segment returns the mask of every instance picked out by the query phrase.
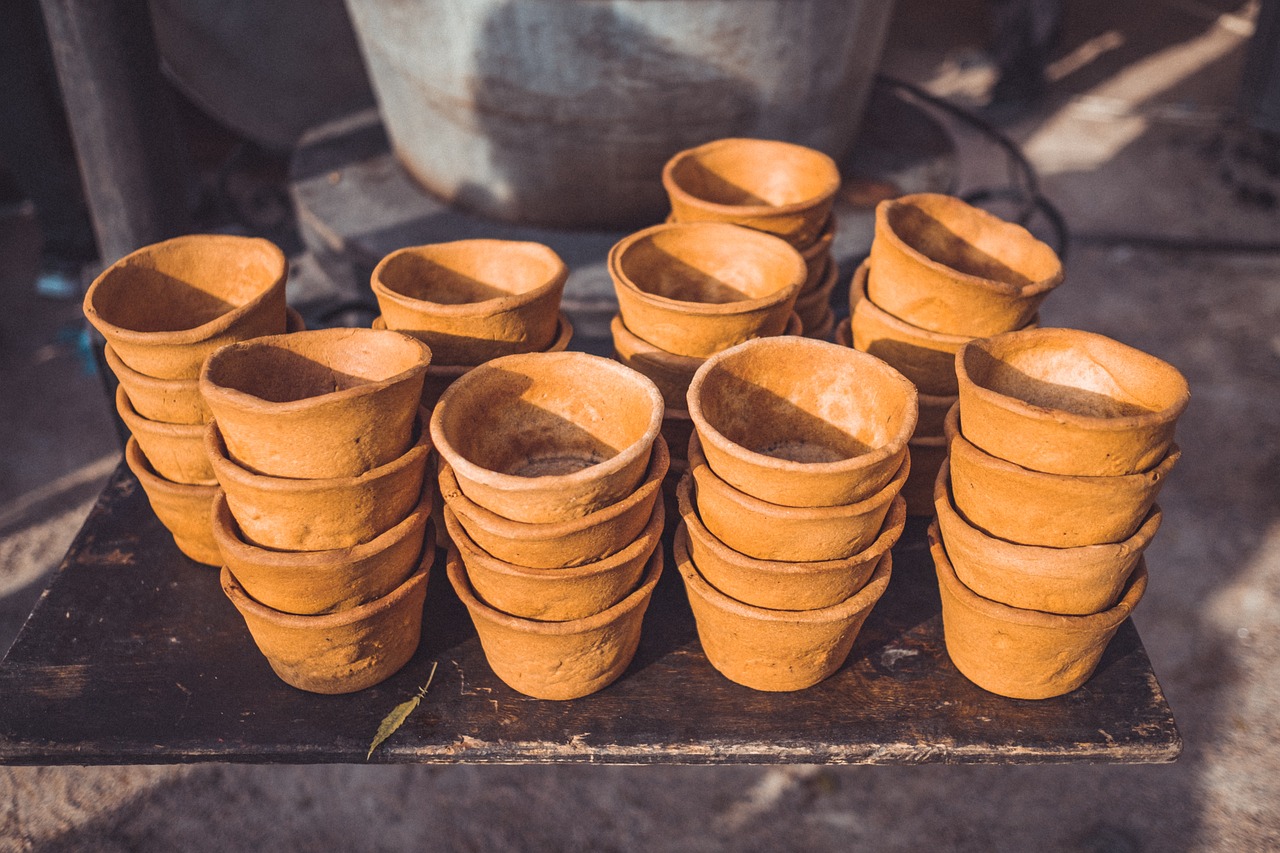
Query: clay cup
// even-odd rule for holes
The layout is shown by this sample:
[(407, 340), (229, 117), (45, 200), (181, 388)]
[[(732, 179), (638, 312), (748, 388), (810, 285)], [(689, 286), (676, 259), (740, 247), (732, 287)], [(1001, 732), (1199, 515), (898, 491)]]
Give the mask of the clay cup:
[(116, 388), (116, 407), (118, 412), (152, 467), (158, 475), (175, 483), (194, 485), (211, 485), (215, 483), (214, 474), (204, 450), (203, 439), (204, 426), (200, 424), (170, 423), (149, 420), (137, 414), (123, 385)]
[(213, 566), (222, 565), (222, 556), (210, 530), (210, 511), (218, 488), (216, 484), (196, 485), (175, 483), (156, 474), (134, 436), (126, 442), (125, 459), (130, 469), (139, 481), (155, 514), (165, 528), (172, 534), (175, 544), (182, 553), (196, 562)]

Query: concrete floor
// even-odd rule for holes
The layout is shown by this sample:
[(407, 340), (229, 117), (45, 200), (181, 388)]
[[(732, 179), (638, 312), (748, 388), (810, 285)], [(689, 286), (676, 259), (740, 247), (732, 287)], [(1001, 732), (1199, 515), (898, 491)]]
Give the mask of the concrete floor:
[[(1184, 456), (1161, 497), (1166, 522), (1148, 553), (1152, 586), (1134, 617), (1187, 742), (1182, 759), (1165, 766), (780, 768), (258, 767), (0, 768), (0, 850), (455, 849), (875, 849), (879, 850), (1254, 851), (1280, 847), (1280, 509), (1280, 254), (1154, 249), (1115, 234), (1273, 241), (1280, 235), (1280, 214), (1257, 190), (1280, 194), (1280, 181), (1250, 157), (1240, 134), (1220, 122), (1234, 102), (1250, 10), (1230, 1), (1169, 0), (1142, 4), (1083, 0), (1071, 6), (1049, 99), (1005, 128), (1024, 144), (1081, 241), (1069, 256), (1067, 281), (1044, 305), (1044, 323), (1100, 331), (1169, 360), (1189, 377), (1194, 398), (1177, 432)], [(29, 223), (9, 217), (0, 228), (0, 569), (0, 647), (7, 646), (119, 451), (98, 385), (77, 342), (78, 304), (43, 301), (29, 295), (37, 241)], [(885, 66), (959, 100), (979, 96), (990, 77), (971, 58), (981, 39), (980, 4), (948, 5), (949, 26), (937, 26), (939, 3), (902, 2)], [(969, 186), (981, 182), (994, 166), (962, 156)]]

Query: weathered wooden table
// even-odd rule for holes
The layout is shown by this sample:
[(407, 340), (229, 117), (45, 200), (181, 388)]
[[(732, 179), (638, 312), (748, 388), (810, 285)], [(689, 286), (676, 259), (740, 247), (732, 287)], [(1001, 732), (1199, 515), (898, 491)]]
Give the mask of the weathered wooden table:
[(787, 694), (758, 693), (724, 680), (703, 657), (678, 575), (667, 570), (647, 614), (638, 656), (619, 682), (592, 696), (568, 702), (539, 701), (516, 694), (491, 674), (469, 619), (437, 564), (428, 589), (422, 644), (403, 671), (379, 686), (346, 696), (319, 696), (295, 690), (276, 679), (218, 584), (216, 570), (190, 562), (177, 551), (124, 466), (115, 473), (0, 669), (0, 762), (19, 764), (157, 763), (208, 761), (309, 763), (362, 761), (381, 719), (425, 681), (433, 661), (440, 665), (426, 699), (399, 731), (374, 754), (373, 762), (578, 763), (909, 763), (1168, 762), (1178, 757), (1182, 741), (1137, 633), (1129, 621), (1122, 626), (1091, 681), (1066, 697), (1041, 701), (1008, 700), (979, 690), (953, 668), (943, 646), (936, 583), (919, 521), (911, 523), (896, 549), (893, 583), (864, 626), (848, 662), (835, 676), (808, 690)]

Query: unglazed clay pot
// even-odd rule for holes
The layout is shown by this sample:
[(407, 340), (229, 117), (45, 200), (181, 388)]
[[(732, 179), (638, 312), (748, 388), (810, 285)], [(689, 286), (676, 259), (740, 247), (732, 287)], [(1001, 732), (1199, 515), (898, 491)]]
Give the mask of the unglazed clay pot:
[(990, 454), (1026, 468), (1056, 474), (1087, 476), (1117, 476), (1149, 471), (1164, 459), (1173, 440), (1176, 421), (1189, 402), (1188, 383), (1176, 368), (1157, 358), (1100, 335), (1071, 329), (1037, 329), (1002, 335), (968, 344), (956, 355), (955, 368), (959, 380), (962, 430), (967, 439)]
[(583, 619), (560, 622), (547, 622), (514, 617), (486, 605), (475, 596), (456, 548), (451, 550), (446, 564), (450, 582), (472, 617), (486, 658), (497, 677), (514, 690), (537, 699), (562, 700), (578, 698), (601, 690), (621, 676), (633, 658), (638, 647), (643, 617), (663, 568), (662, 548), (656, 548), (648, 561), (641, 585), (611, 608)]
[(948, 470), (945, 463), (935, 485), (934, 499), (940, 534), (949, 560), (959, 581), (979, 596), (1013, 607), (1067, 615), (1088, 615), (1108, 609), (1116, 604), (1135, 566), (1160, 526), (1162, 514), (1158, 505), (1153, 506), (1134, 535), (1120, 543), (1064, 548), (1053, 548), (1021, 545), (994, 538), (967, 523), (956, 511), (951, 500)]
[(661, 432), (669, 447), (673, 448), (672, 455), (672, 464), (673, 468), (678, 464), (687, 469), (687, 450), (690, 439), (694, 432), (693, 422), (687, 411), (683, 409), (669, 408), (664, 410)]
[(662, 180), (672, 206), (673, 217), (679, 222), (708, 222), (733, 223), (777, 235), (800, 249), (815, 243), (829, 219), (840, 180), (839, 168), (828, 155), (807, 147), (774, 140), (729, 138), (716, 140), (675, 154), (664, 166)]
[(828, 219), (826, 224), (812, 244), (799, 250), (806, 264), (807, 274), (800, 293), (806, 292), (820, 285), (830, 273), (830, 268), (835, 266), (831, 253), (836, 231), (836, 218), (833, 214)]
[(199, 563), (215, 566), (221, 565), (222, 557), (211, 533), (209, 521), (212, 503), (218, 490), (217, 484), (197, 485), (175, 483), (156, 474), (134, 436), (126, 442), (125, 459), (130, 469), (139, 481), (156, 516), (171, 534), (178, 549), (189, 558)]
[(111, 345), (120, 360), (138, 373), (161, 379), (196, 379), (206, 356), (225, 344), (266, 335), (280, 334), (286, 330), (285, 289), (288, 267), (286, 258), (279, 248), (265, 239), (225, 235), (187, 235), (144, 247), (111, 264), (89, 287), (82, 306), (86, 317)]
[(261, 338), (225, 347), (209, 358), (200, 376), (200, 390), (217, 421), (232, 460), (255, 472), (278, 477), (309, 478), (354, 477), (404, 455), (414, 441), (413, 428), (422, 393), (423, 379), (432, 354), (419, 340), (398, 332), (348, 328), (337, 328)]
[(556, 569), (578, 566), (604, 559), (620, 551), (638, 537), (652, 515), (662, 482), (668, 471), (670, 459), (666, 442), (659, 436), (654, 443), (645, 477), (638, 488), (617, 502), (581, 517), (558, 523), (529, 524), (504, 518), (478, 505), (463, 494), (450, 466), (442, 464), (439, 473), (440, 497), (475, 544), (498, 560), (538, 569)]
[(797, 296), (795, 309), (802, 319), (808, 314), (813, 314), (815, 309), (819, 307), (829, 308), (830, 297), (834, 291), (839, 275), (839, 267), (832, 259), (828, 259), (827, 265), (817, 282), (812, 286), (803, 287)]
[[(616, 357), (620, 362), (650, 378), (658, 387), (668, 408), (685, 409), (688, 386), (697, 370), (707, 359), (701, 357), (676, 355), (653, 345), (633, 334), (625, 325), (620, 314), (615, 314), (610, 326)], [(803, 331), (803, 326), (799, 317), (793, 312), (784, 331), (785, 335), (800, 335)]]
[(355, 477), (307, 479), (275, 477), (257, 474), (231, 461), (216, 421), (208, 425), (204, 443), (216, 477), (227, 497), (230, 510), (246, 540), (258, 546), (279, 550), (314, 551), (349, 547), (372, 540), (404, 519), (423, 498), (429, 515), (434, 489), (430, 481), (423, 487), (430, 447), (426, 411), (419, 411), (418, 440), (403, 456)]
[(944, 435), (913, 437), (908, 444), (911, 467), (910, 473), (902, 489), (901, 494), (906, 502), (907, 512), (909, 516), (931, 516), (934, 512), (932, 499), (934, 482), (942, 465), (948, 457), (948, 440)]
[(863, 623), (889, 583), (892, 560), (890, 552), (883, 554), (870, 579), (858, 592), (834, 606), (810, 610), (776, 610), (750, 606), (721, 593), (703, 579), (690, 556), (687, 536), (677, 531), (673, 547), (674, 559), (683, 579), (695, 619), (700, 642), (710, 664), (729, 680), (760, 691), (792, 691), (807, 688), (834, 674), (846, 660)]
[(134, 409), (124, 386), (118, 385), (116, 391), (116, 408), (125, 424), (133, 435), (153, 469), (158, 475), (175, 483), (195, 485), (210, 485), (215, 483), (214, 474), (204, 450), (203, 440), (204, 424), (167, 423), (149, 420), (140, 416)]
[[(439, 365), (432, 362), (428, 367), (424, 380), (422, 404), (428, 411), (432, 410), (445, 390), (459, 377), (471, 369), (473, 365)], [(545, 351), (552, 352), (561, 352), (567, 350), (572, 338), (574, 329), (567, 315), (560, 312), (555, 339)], [(379, 316), (372, 321), (372, 328), (379, 330), (386, 329), (385, 321)]]
[(1146, 565), (1141, 559), (1127, 582), (1119, 602), (1103, 612), (1084, 616), (1061, 615), (1011, 607), (980, 597), (959, 581), (947, 556), (935, 521), (929, 529), (929, 540), (941, 591), (944, 638), (948, 654), (958, 670), (977, 686), (992, 693), (1018, 699), (1040, 699), (1063, 695), (1082, 685), (1091, 676), (1118, 627), (1129, 616), (1145, 592), (1148, 579)]
[[(676, 536), (687, 535), (687, 549), (701, 576), (718, 591), (745, 604), (775, 610), (809, 610), (836, 605), (857, 592), (869, 579), (880, 558), (899, 539), (905, 523), (905, 506), (900, 499), (893, 499), (890, 513), (882, 528), (872, 531), (867, 547), (843, 558), (804, 560), (794, 558), (772, 559), (753, 558), (730, 547), (704, 525), (691, 499), (690, 474), (679, 483), (677, 494), (681, 521)], [(797, 541), (804, 535), (797, 530)]]
[(864, 500), (884, 488), (898, 470), (917, 419), (915, 387), (897, 371), (873, 356), (828, 343), (793, 336), (753, 340), (713, 356), (698, 370), (688, 392), (689, 410), (710, 468), (725, 481), (744, 492), (770, 502), (787, 506), (836, 506)]
[(913, 436), (918, 438), (931, 437), (945, 436), (945, 422), (948, 414), (958, 401), (958, 396), (935, 396), (921, 393), (918, 397), (919, 412), (916, 430)]
[(550, 622), (560, 622), (585, 618), (608, 609), (631, 593), (638, 585), (650, 556), (660, 543), (665, 518), (662, 502), (655, 502), (651, 515), (639, 536), (611, 555), (597, 561), (567, 568), (532, 568), (496, 559), (472, 541), (447, 505), (443, 513), (452, 545), (462, 558), (472, 590), (488, 606), (512, 616)]
[[(858, 503), (831, 507), (786, 507), (766, 502), (740, 491), (719, 478), (707, 464), (696, 433), (689, 442), (689, 464), (694, 486), (697, 512), (705, 527), (728, 548), (754, 559), (791, 562), (844, 560), (866, 549), (880, 536), (891, 506), (908, 476), (910, 461), (905, 458), (893, 479), (879, 492)], [(679, 514), (686, 515), (682, 506)]]
[(874, 273), (868, 283), (868, 296), (881, 309), (916, 327), (949, 335), (988, 336), (1023, 327), (1031, 321), (1043, 299), (1063, 280), (1063, 267), (1056, 253), (1024, 228), (950, 196), (926, 193), (906, 196), (880, 203), (876, 209), (876, 223), (869, 261)]
[(440, 399), (431, 418), (431, 436), (438, 453), (451, 466), (462, 492), (474, 502), (508, 519), (529, 523), (549, 523), (582, 517), (618, 501), (635, 490), (645, 476), (652, 446), (660, 428), (663, 408), (661, 393), (650, 379), (614, 361), (579, 352), (509, 355), (475, 368), (457, 380)]
[[(124, 364), (109, 343), (104, 346), (105, 361), (127, 393), (129, 400), (137, 414), (144, 418), (155, 421), (189, 424), (205, 423), (212, 417), (200, 394), (197, 379), (161, 379), (141, 374)], [(301, 316), (291, 308), (286, 308), (288, 331), (303, 331), (305, 327)]]
[(212, 502), (212, 534), (223, 556), (223, 562), (246, 592), (258, 603), (287, 614), (314, 615), (351, 609), (372, 602), (395, 589), (434, 552), (434, 527), (430, 524), (431, 504), (428, 492), (424, 491), (423, 500), (400, 522), (368, 542), (344, 548), (307, 551), (280, 551), (259, 547), (247, 541), (232, 514), (223, 492)]
[(474, 365), (502, 355), (546, 350), (555, 339), (560, 304), (569, 269), (551, 248), (537, 243), (487, 239), (470, 239), (400, 249), (384, 257), (373, 271), (371, 285), (388, 328), (411, 334), (430, 345), (436, 364)]
[(721, 223), (659, 224), (627, 236), (609, 250), (609, 267), (623, 320), (632, 333), (651, 344), (673, 354), (704, 358), (744, 340), (783, 334), (807, 270), (799, 253), (778, 238), (745, 228)]
[[(915, 326), (888, 313), (866, 296), (866, 287), (871, 275), (866, 261), (856, 271), (850, 287), (850, 297), (853, 346), (860, 351), (867, 352), (891, 364), (915, 384), (921, 393), (936, 396), (955, 396), (958, 391), (954, 356), (973, 336), (940, 333)], [(1038, 317), (1030, 319), (1030, 326), (1038, 324)]]
[(1164, 459), (1149, 471), (1122, 476), (1088, 477), (1049, 474), (1025, 468), (990, 455), (971, 443), (959, 431), (962, 402), (948, 416), (946, 426), (950, 449), (950, 477), (956, 509), (972, 524), (996, 537), (1020, 544), (1064, 548), (1124, 542), (1138, 530), (1181, 454), (1177, 444), (1172, 445)]
[(389, 594), (358, 607), (320, 615), (287, 614), (265, 606), (248, 596), (227, 567), (221, 572), (221, 588), (243, 617), (254, 641), (276, 674), (293, 687), (314, 693), (331, 694), (351, 693), (384, 681), (405, 665), (416, 651), (421, 635), (423, 607), (430, 565), (435, 551), (430, 548), (416, 571)]

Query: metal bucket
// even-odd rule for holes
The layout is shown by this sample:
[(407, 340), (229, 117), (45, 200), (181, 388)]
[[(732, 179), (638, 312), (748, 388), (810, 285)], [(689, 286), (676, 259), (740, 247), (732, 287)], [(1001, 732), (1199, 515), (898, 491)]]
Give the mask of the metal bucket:
[(814, 147), (838, 158), (852, 145), (894, 6), (891, 0), (465, 0), (346, 0), (386, 127), (401, 163), (426, 189), (461, 207), (496, 218), (554, 226), (620, 228), (659, 221), (668, 209), (659, 178), (663, 162), (676, 151), (719, 137), (742, 136), (783, 139)]

